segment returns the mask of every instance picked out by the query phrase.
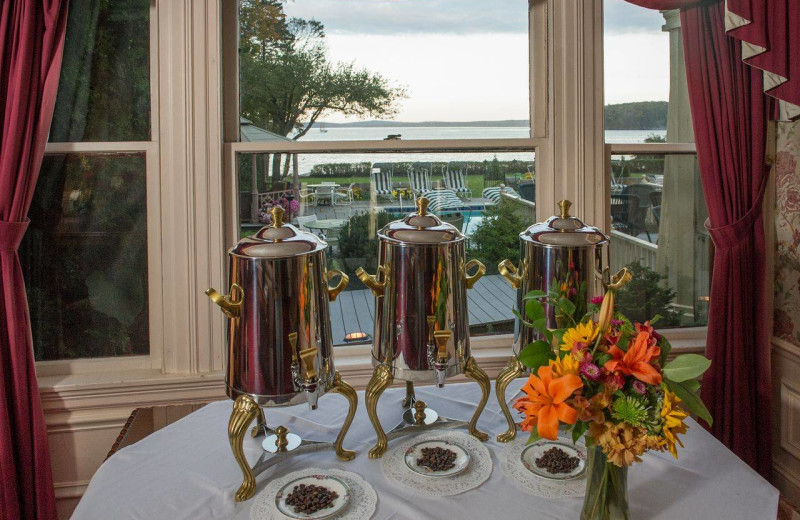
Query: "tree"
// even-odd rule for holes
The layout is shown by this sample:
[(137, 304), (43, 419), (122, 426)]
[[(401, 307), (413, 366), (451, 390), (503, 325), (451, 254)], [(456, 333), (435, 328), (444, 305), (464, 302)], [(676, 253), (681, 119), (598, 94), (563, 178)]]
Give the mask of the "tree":
[[(328, 113), (338, 113), (348, 116), (382, 118), (391, 118), (396, 114), (398, 101), (406, 96), (405, 89), (393, 85), (382, 75), (356, 66), (352, 63), (333, 63), (328, 55), (323, 24), (318, 21), (286, 17), (281, 0), (243, 0), (241, 11), (241, 50), (240, 55), (241, 113), (256, 124), (282, 136), (290, 136), (296, 140), (305, 135), (319, 118)], [(280, 155), (273, 159), (273, 183), (280, 181)]]
[(470, 241), (472, 249), (471, 253), (485, 265), (489, 274), (497, 274), (497, 266), (503, 259), (518, 259), (520, 248), (519, 234), (532, 223), (527, 222), (518, 214), (513, 205), (502, 202), (493, 206), (488, 206), (484, 212), (483, 218), (471, 236)]

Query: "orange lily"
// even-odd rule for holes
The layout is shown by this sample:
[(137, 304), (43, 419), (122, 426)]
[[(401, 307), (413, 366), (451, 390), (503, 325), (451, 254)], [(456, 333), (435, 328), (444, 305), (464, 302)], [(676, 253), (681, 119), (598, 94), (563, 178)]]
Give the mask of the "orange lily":
[(522, 423), (522, 429), (526, 431), (532, 431), (535, 425), (539, 435), (544, 438), (554, 440), (558, 438), (558, 431), (559, 421), (568, 424), (576, 424), (579, 412), (564, 402), (577, 390), (583, 387), (583, 383), (579, 377), (573, 374), (568, 374), (561, 377), (553, 378), (552, 367), (548, 366), (543, 366), (538, 369), (538, 375), (531, 374), (528, 381), (522, 388), (526, 395), (516, 401), (514, 407), (526, 416)]
[(650, 334), (644, 330), (637, 335), (632, 345), (625, 352), (615, 345), (610, 348), (608, 352), (614, 358), (604, 364), (604, 368), (610, 372), (619, 372), (625, 375), (631, 375), (644, 382), (653, 385), (658, 385), (662, 380), (662, 374), (649, 362), (660, 355), (660, 348), (656, 346), (650, 346)]

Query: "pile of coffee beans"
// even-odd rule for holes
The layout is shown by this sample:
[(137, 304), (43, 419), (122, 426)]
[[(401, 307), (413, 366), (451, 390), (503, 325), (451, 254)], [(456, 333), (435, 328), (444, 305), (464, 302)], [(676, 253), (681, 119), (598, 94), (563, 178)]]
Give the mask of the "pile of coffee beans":
[(573, 457), (558, 447), (552, 447), (544, 452), (541, 457), (536, 459), (535, 463), (538, 468), (543, 469), (552, 474), (561, 473), (568, 473), (574, 470), (578, 466), (580, 461), (578, 457)]
[(286, 501), (288, 505), (293, 506), (296, 513), (300, 513), (311, 514), (320, 510), (332, 507), (334, 502), (338, 497), (338, 493), (323, 486), (299, 484), (293, 488), (292, 492), (287, 496)]
[(432, 448), (422, 448), (422, 456), (416, 460), (418, 466), (426, 467), (434, 471), (445, 471), (454, 467), (457, 453), (449, 449), (438, 447), (434, 447)]

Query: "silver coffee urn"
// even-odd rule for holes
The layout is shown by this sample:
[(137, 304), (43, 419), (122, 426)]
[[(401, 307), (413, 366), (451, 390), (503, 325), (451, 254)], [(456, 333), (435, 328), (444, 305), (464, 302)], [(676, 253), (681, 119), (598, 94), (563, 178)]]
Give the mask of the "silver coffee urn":
[[(227, 358), (226, 393), (235, 400), (228, 427), (229, 443), (243, 474), (243, 482), (236, 494), (236, 502), (252, 498), (255, 491), (255, 476), (283, 459), (296, 454), (333, 447), (339, 459), (352, 460), (356, 453), (344, 449), (341, 445), (356, 412), (357, 394), (340, 376), (335, 369), (328, 305), (348, 283), (348, 277), (339, 271), (326, 269), (326, 242), (283, 221), (283, 208), (276, 206), (271, 211), (272, 222), (252, 236), (244, 238), (228, 252), (229, 291), (225, 296), (210, 288), (205, 293), (221, 308), (227, 319)], [(349, 411), (334, 444), (304, 441), (281, 425), (274, 429), (267, 426), (264, 408), (287, 406), (307, 402), (312, 411), (317, 408), (319, 398), (328, 392), (340, 393), (349, 401)], [(243, 451), (243, 440), (249, 425), (255, 420), (252, 437), (266, 434), (265, 451), (253, 468), (249, 466)], [(332, 288), (327, 283), (337, 278), (339, 282)]]
[[(378, 271), (376, 275), (367, 274), (361, 267), (357, 272), (360, 280), (374, 292), (376, 312), (372, 354), (374, 371), (366, 390), (365, 400), (368, 414), (377, 435), (377, 443), (369, 452), (369, 458), (380, 458), (386, 450), (388, 439), (426, 429), (467, 426), (469, 433), (482, 440), (488, 439), (488, 435), (477, 430), (476, 423), (488, 399), (491, 381), (470, 354), (467, 292), (485, 272), (485, 266), (476, 260), (465, 261), (465, 236), (455, 227), (427, 211), (428, 199), (420, 197), (417, 201), (417, 211), (387, 225), (378, 232)], [(482, 391), (482, 397), (472, 418), (468, 423), (442, 417), (422, 401), (415, 401), (414, 382), (431, 383), (443, 387), (447, 378), (462, 373), (478, 382)], [(378, 419), (377, 404), (382, 393), (396, 379), (405, 380), (407, 392), (403, 422), (386, 435)]]
[[(538, 290), (546, 293), (555, 285), (569, 280), (574, 288), (585, 287), (583, 291), (576, 291), (572, 297), (577, 309), (584, 309), (592, 298), (603, 294), (602, 267), (608, 265), (607, 236), (597, 228), (585, 224), (579, 219), (569, 214), (571, 201), (563, 200), (558, 203), (560, 215), (552, 216), (544, 222), (536, 223), (520, 234), (520, 258), (518, 268), (508, 258), (499, 264), (498, 270), (517, 291), (516, 309), (521, 315), (525, 314), (524, 296), (531, 291)], [(516, 318), (512, 355), (505, 369), (497, 376), (495, 388), (499, 404), (508, 424), (508, 430), (497, 437), (498, 442), (512, 441), (516, 435), (516, 425), (509, 410), (505, 394), (508, 384), (516, 378), (528, 373), (527, 369), (519, 360), (520, 351), (535, 340), (543, 339), (535, 329), (525, 326)], [(556, 329), (562, 326), (552, 307), (545, 304), (547, 328)]]

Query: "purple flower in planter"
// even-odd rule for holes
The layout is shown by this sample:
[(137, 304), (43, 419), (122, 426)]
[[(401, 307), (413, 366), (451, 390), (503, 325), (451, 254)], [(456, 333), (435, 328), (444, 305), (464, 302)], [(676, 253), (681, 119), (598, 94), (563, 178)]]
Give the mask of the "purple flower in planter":
[(297, 200), (291, 200), (289, 203), (289, 208), (292, 213), (296, 213), (300, 208), (300, 202)]

